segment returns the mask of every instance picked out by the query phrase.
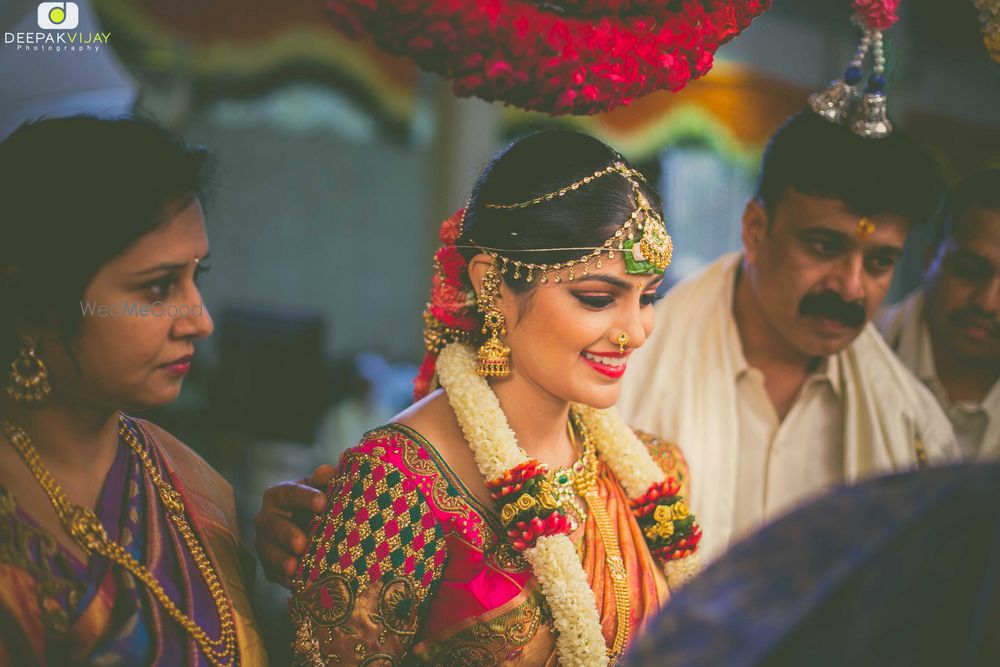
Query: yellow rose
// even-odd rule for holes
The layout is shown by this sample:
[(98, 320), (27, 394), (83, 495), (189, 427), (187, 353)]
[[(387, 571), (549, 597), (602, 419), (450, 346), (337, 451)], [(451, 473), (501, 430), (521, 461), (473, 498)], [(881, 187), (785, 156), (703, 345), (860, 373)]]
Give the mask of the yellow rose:
[(538, 502), (544, 509), (556, 509), (561, 507), (561, 503), (553, 494), (553, 486), (546, 480), (542, 480), (539, 486), (538, 498)]
[(518, 513), (517, 507), (513, 504), (505, 504), (501, 511), (501, 519), (504, 524), (510, 523)]
[(537, 504), (535, 499), (531, 495), (527, 494), (522, 494), (516, 502), (517, 508), (521, 510), (529, 510)]
[(675, 518), (671, 507), (666, 505), (658, 505), (654, 511), (653, 516), (654, 520), (658, 523), (663, 523), (672, 521)]
[(645, 532), (647, 538), (654, 539), (658, 537), (666, 539), (672, 536), (674, 532), (674, 527), (671, 521), (660, 523), (658, 523), (647, 528)]

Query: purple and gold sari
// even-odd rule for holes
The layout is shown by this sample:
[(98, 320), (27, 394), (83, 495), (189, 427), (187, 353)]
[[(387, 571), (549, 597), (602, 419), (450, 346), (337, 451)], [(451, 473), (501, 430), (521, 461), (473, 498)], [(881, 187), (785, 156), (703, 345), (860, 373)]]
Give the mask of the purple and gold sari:
[[(198, 666), (210, 664), (186, 631), (170, 618), (142, 583), (100, 555), (83, 562), (66, 550), (25, 511), (10, 492), (0, 486), (0, 664), (31, 665), (125, 664), (129, 665)], [(135, 559), (153, 573), (172, 601), (213, 639), (220, 636), (219, 612), (186, 544), (167, 515), (159, 495), (137, 454), (122, 440), (95, 509), (111, 540), (123, 546)], [(254, 562), (239, 541), (231, 488), (210, 466), (177, 440), (148, 422), (126, 419), (141, 445), (146, 447), (162, 476), (171, 482), (183, 498), (189, 524), (202, 545), (228, 597), (237, 633), (237, 665), (259, 665), (267, 661), (253, 620), (249, 597)]]

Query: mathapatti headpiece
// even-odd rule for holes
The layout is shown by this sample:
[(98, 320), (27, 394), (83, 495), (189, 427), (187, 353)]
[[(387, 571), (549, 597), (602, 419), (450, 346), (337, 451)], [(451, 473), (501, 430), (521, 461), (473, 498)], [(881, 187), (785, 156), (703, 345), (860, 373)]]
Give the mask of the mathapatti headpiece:
[[(540, 283), (547, 283), (549, 273), (554, 273), (554, 282), (562, 282), (562, 271), (568, 271), (568, 280), (575, 280), (578, 275), (589, 275), (591, 261), (598, 269), (602, 267), (602, 255), (606, 254), (609, 259), (614, 259), (616, 252), (621, 252), (625, 260), (627, 272), (633, 274), (663, 273), (672, 258), (673, 244), (662, 217), (649, 202), (640, 187), (640, 181), (646, 182), (642, 174), (618, 160), (610, 165), (560, 189), (525, 201), (507, 204), (487, 203), (484, 208), (506, 210), (521, 209), (551, 201), (578, 190), (603, 177), (617, 173), (631, 184), (636, 207), (618, 230), (599, 247), (584, 247), (525, 249), (485, 247), (469, 240), (468, 244), (457, 247), (478, 249), (497, 260), (503, 275), (511, 271), (515, 279), (523, 278), (531, 284), (537, 275)], [(577, 259), (553, 263), (528, 262), (510, 258), (507, 253), (536, 253), (577, 251), (589, 251)]]

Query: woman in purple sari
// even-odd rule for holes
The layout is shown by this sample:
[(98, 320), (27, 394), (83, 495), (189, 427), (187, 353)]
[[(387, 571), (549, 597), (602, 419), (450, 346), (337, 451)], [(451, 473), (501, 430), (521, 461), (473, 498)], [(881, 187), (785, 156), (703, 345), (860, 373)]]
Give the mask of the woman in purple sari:
[(149, 422), (126, 416), (176, 399), (191, 364), (195, 341), (210, 335), (213, 327), (197, 286), (197, 276), (207, 269), (208, 245), (200, 199), (204, 181), (206, 152), (186, 147), (166, 131), (139, 120), (100, 120), (83, 117), (26, 124), (0, 144), (0, 202), (0, 361), (10, 368), (0, 400), (0, 665), (257, 665), (267, 662), (248, 602), (253, 564), (237, 533), (232, 489), (208, 464), (176, 439)]

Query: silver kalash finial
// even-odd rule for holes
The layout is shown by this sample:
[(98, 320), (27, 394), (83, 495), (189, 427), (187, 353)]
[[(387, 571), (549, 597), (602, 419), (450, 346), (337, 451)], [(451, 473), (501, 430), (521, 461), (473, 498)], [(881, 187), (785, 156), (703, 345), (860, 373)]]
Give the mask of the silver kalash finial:
[(842, 79), (832, 81), (824, 91), (812, 94), (809, 98), (809, 103), (814, 112), (830, 122), (843, 123), (851, 109), (857, 101), (859, 95), (858, 86), (861, 82), (863, 77), (861, 68), (871, 43), (871, 32), (866, 30)]
[(809, 103), (814, 112), (828, 121), (836, 123), (842, 123), (858, 97), (858, 86), (847, 83), (846, 76), (844, 80), (834, 80), (824, 91), (810, 95)]
[(884, 93), (880, 92), (865, 92), (852, 116), (851, 130), (859, 135), (868, 138), (882, 138), (889, 135), (892, 131), (893, 127), (887, 116), (886, 105), (886, 97)]
[[(812, 94), (809, 98), (810, 107), (818, 115), (831, 122), (848, 125), (853, 132), (867, 138), (883, 138), (892, 132), (892, 125), (887, 116), (886, 109), (883, 44), (881, 30), (865, 27), (863, 36), (842, 79), (835, 80), (823, 91)], [(873, 59), (873, 67), (863, 94), (858, 91), (863, 78), (863, 66), (870, 49)]]
[(873, 72), (869, 77), (865, 92), (855, 110), (851, 115), (851, 128), (856, 134), (868, 138), (882, 138), (888, 136), (892, 131), (893, 127), (887, 116), (887, 110), (886, 97), (884, 91), (885, 84), (884, 73), (884, 58), (881, 31), (874, 31), (874, 63)]

